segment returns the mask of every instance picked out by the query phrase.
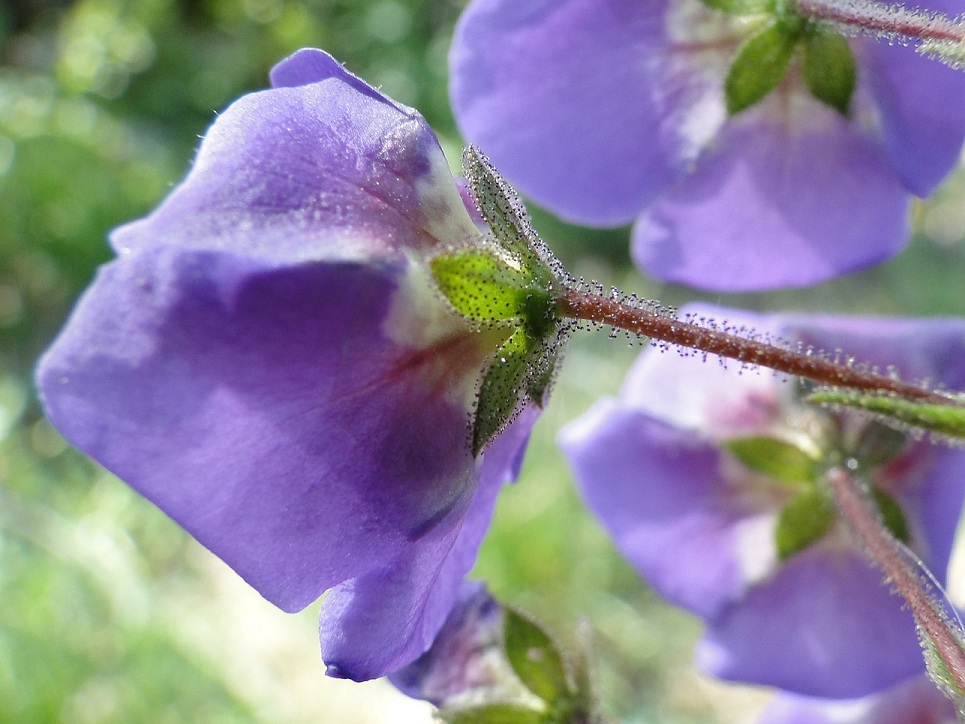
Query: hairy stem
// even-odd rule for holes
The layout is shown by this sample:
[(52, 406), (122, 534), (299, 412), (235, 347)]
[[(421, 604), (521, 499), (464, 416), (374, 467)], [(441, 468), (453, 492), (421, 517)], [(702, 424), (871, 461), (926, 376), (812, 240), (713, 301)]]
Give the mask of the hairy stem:
[(866, 0), (795, 0), (794, 6), (800, 14), (811, 19), (831, 23), (841, 29), (853, 33), (865, 33), (881, 36), (916, 41), (958, 44), (965, 43), (965, 24), (938, 14), (916, 9), (910, 9), (898, 4), (889, 5)]
[(878, 512), (856, 479), (845, 468), (835, 467), (826, 474), (826, 479), (839, 510), (870, 556), (885, 574), (886, 579), (906, 602), (919, 625), (928, 636), (960, 690), (965, 690), (965, 654), (960, 643), (960, 635), (953, 631), (948, 618), (936, 601), (925, 589), (918, 574), (908, 563), (898, 543), (881, 521)]
[(895, 394), (904, 399), (942, 405), (956, 405), (956, 400), (936, 392), (858, 367), (839, 363), (824, 357), (793, 350), (777, 345), (700, 325), (694, 322), (658, 314), (601, 294), (569, 289), (557, 301), (556, 310), (561, 316), (604, 324), (638, 335), (771, 369), (804, 378), (820, 384), (870, 392)]

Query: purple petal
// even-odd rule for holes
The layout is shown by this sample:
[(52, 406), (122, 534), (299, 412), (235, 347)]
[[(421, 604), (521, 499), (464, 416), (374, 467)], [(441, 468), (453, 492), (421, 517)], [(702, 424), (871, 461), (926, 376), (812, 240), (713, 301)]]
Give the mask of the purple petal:
[(402, 114), (408, 117), (418, 118), (418, 114), (415, 110), (398, 103), (378, 91), (361, 79), (347, 71), (345, 67), (326, 52), (312, 48), (303, 48), (275, 65), (270, 72), (272, 88), (295, 87), (317, 83), (333, 78), (349, 86), (361, 94), (374, 100), (378, 103), (387, 105), (397, 109)]
[(428, 701), (441, 709), (467, 695), (474, 696), (484, 689), (492, 690), (499, 684), (488, 664), (494, 656), (502, 659), (503, 637), (503, 619), (501, 606), (490, 596), (482, 582), (467, 582), (460, 587), (458, 600), (451, 611), (432, 646), (424, 655), (407, 667), (394, 673), (390, 678), (392, 684), (408, 696)]
[(743, 592), (747, 582), (738, 557), (740, 521), (754, 512), (740, 504), (720, 481), (718, 470), (720, 454), (717, 449), (636, 411), (623, 409), (611, 401), (602, 401), (579, 421), (566, 426), (558, 441), (571, 466), (588, 506), (606, 527), (620, 551), (666, 600), (702, 616), (711, 616)]
[[(869, 87), (877, 106), (884, 150), (907, 188), (919, 196), (928, 196), (959, 161), (965, 134), (965, 74), (933, 59), (922, 56), (911, 46), (866, 40), (859, 47), (862, 79)], [(925, 11), (938, 11), (953, 19), (962, 13), (961, 0), (928, 0), (914, 5)]]
[(953, 704), (927, 678), (919, 676), (903, 682), (886, 692), (854, 700), (836, 701), (797, 696), (783, 693), (774, 698), (763, 713), (758, 724), (954, 724), (958, 721)]
[(249, 258), (168, 248), (144, 252), (106, 266), (83, 298), (62, 335), (41, 362), (37, 381), (52, 421), (70, 441), (148, 497), (275, 604), (291, 612), (306, 606), (329, 587), (417, 550), (423, 537), (436, 538), (456, 526), (474, 491), (474, 463), (469, 451), (466, 408), (452, 398), (472, 391), (454, 389), (453, 376), (475, 380), (485, 356), (470, 335), (441, 341), (435, 349), (415, 349), (389, 340), (381, 329), (397, 297), (398, 267), (323, 262), (273, 269)]
[(741, 122), (734, 120), (722, 130), (717, 145), (700, 156), (694, 169), (643, 215), (633, 230), (633, 256), (638, 265), (657, 278), (720, 291), (744, 291), (810, 284), (872, 265), (900, 251), (907, 239), (909, 198), (881, 152), (867, 135), (815, 101), (807, 103), (808, 119), (792, 118), (785, 122), (768, 117), (779, 97)]
[[(743, 367), (737, 362), (690, 351), (658, 353), (653, 350), (640, 355), (627, 376), (621, 391), (621, 403), (682, 429), (696, 432), (699, 436), (713, 440), (749, 435), (767, 434), (775, 425), (781, 424), (784, 408), (794, 389), (783, 378), (767, 369), (750, 368), (747, 374), (734, 374)], [(681, 310), (680, 317), (715, 324), (719, 329), (750, 334), (780, 342), (777, 320), (738, 310), (732, 310), (692, 303)]]
[(654, 0), (645, 7), (619, 0), (550, 0), (520, 3), (516, 0), (476, 0), (469, 5), (457, 25), (451, 57), (453, 110), (464, 136), (484, 150), (508, 179), (523, 193), (570, 221), (609, 225), (629, 222), (682, 171), (691, 145), (685, 115), (709, 94), (719, 96), (706, 79), (680, 63), (682, 56), (669, 53), (668, 0)]
[(328, 675), (359, 680), (382, 676), (409, 664), (428, 649), (458, 599), (464, 577), (474, 565), (479, 547), (490, 522), (497, 495), (503, 484), (514, 479), (518, 471), (515, 462), (524, 449), (538, 412), (531, 406), (486, 450), (482, 464), (479, 487), (460, 525), (449, 528), (439, 526), (395, 560), (387, 559), (383, 566), (333, 589), (324, 600), (320, 620), (320, 635), (323, 659), (328, 665)]
[(849, 698), (875, 693), (925, 669), (911, 613), (881, 580), (881, 573), (871, 567), (860, 550), (836, 550), (827, 542), (807, 549), (787, 561), (770, 580), (753, 587), (741, 601), (710, 622), (697, 650), (697, 663), (710, 674), (728, 680), (755, 682), (810, 696)]
[(428, 249), (441, 242), (454, 245), (479, 236), (465, 209), (435, 136), (418, 113), (393, 103), (352, 76), (319, 51), (303, 51), (279, 66), (278, 76), (289, 81), (310, 79), (321, 64), (332, 75), (309, 85), (277, 88), (244, 96), (222, 113), (207, 133), (188, 177), (149, 217), (120, 228), (110, 238), (121, 254), (165, 244), (204, 249), (226, 249), (283, 263), (336, 258), (383, 258), (402, 249)]
[[(722, 677), (773, 685), (816, 696), (854, 697), (881, 689), (921, 670), (923, 664), (911, 617), (858, 550), (854, 550), (837, 533), (791, 558), (775, 572), (773, 517), (783, 504), (779, 488), (772, 496), (727, 464), (715, 444), (734, 436), (787, 433), (794, 388), (768, 372), (723, 370), (715, 358), (644, 352), (628, 377), (618, 401), (601, 403), (563, 432), (562, 443), (589, 504), (613, 536), (620, 550), (662, 596), (710, 620), (699, 655), (706, 669)], [(851, 349), (883, 370), (894, 368), (910, 380), (932, 379), (960, 386), (965, 362), (965, 325), (959, 320), (902, 320), (785, 315), (765, 316), (695, 304), (682, 310), (683, 317), (718, 320), (718, 328), (747, 328), (792, 345), (799, 341), (820, 350)], [(912, 531), (912, 545), (942, 581), (963, 500), (965, 453), (915, 443), (890, 464), (873, 472), (874, 480), (898, 498)], [(698, 576), (706, 561), (708, 581)]]
[(917, 551), (931, 572), (944, 584), (961, 511), (965, 502), (965, 486), (961, 485), (965, 477), (965, 450), (935, 447), (929, 450), (924, 444), (919, 447), (920, 459), (917, 470), (909, 471), (902, 477), (901, 485), (896, 494), (913, 528), (912, 532)]

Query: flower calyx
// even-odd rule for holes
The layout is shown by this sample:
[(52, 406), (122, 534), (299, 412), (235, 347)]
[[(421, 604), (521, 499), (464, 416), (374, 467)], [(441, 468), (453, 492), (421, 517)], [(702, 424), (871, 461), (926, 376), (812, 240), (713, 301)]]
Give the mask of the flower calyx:
[(704, 0), (709, 7), (734, 15), (758, 15), (765, 19), (764, 27), (746, 40), (738, 50), (730, 66), (724, 84), (725, 98), (728, 114), (732, 116), (754, 105), (778, 88), (788, 73), (798, 49), (802, 49), (801, 72), (809, 94), (847, 117), (857, 80), (857, 66), (851, 49), (843, 36), (808, 19), (794, 8), (793, 4), (771, 0)]
[(907, 544), (910, 539), (909, 525), (900, 504), (893, 495), (875, 482), (877, 470), (887, 465), (898, 456), (905, 447), (906, 436), (874, 421), (863, 424), (846, 433), (840, 422), (829, 418), (825, 440), (794, 439), (762, 435), (736, 438), (726, 441), (725, 448), (744, 467), (767, 478), (788, 494), (778, 513), (774, 537), (778, 560), (785, 561), (821, 540), (832, 531), (838, 514), (825, 478), (829, 470), (841, 465), (858, 471), (867, 482), (870, 497), (884, 526), (900, 541)]
[(525, 209), (513, 190), (477, 148), (469, 145), (463, 153), (464, 172), (476, 207), (490, 231), (481, 242), (455, 247), (434, 255), (429, 261), (431, 275), (439, 291), (452, 309), (477, 330), (497, 329), (505, 332), (505, 337), (493, 356), (479, 386), (472, 424), (472, 451), (475, 456), (515, 418), (528, 401), (542, 407), (552, 381), (561, 347), (567, 337), (567, 327), (555, 310), (557, 300), (565, 286), (566, 275), (559, 263), (533, 230)]

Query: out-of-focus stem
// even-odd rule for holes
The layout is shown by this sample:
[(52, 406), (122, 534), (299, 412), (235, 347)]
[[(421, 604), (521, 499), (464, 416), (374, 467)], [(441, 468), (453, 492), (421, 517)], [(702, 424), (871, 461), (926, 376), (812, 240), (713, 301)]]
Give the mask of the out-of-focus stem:
[(815, 20), (827, 22), (853, 34), (864, 33), (893, 38), (915, 41), (965, 44), (965, 24), (938, 14), (904, 7), (898, 4), (891, 5), (865, 0), (795, 0), (794, 7), (801, 15)]
[(949, 619), (940, 609), (936, 600), (923, 588), (920, 577), (908, 563), (897, 541), (883, 524), (877, 511), (852, 474), (843, 468), (837, 467), (826, 473), (826, 479), (839, 510), (870, 555), (884, 573), (887, 580), (905, 601), (921, 627), (932, 642), (960, 690), (965, 690), (965, 652), (961, 647), (959, 635), (951, 630)]

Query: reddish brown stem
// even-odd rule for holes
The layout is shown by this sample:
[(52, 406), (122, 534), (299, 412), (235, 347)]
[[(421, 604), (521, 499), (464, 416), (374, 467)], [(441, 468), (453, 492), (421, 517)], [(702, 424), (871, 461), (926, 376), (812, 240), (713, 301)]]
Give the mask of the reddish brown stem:
[(765, 367), (826, 385), (877, 393), (892, 393), (908, 400), (941, 405), (955, 405), (956, 401), (941, 394), (854, 366), (845, 365), (823, 357), (800, 352), (766, 342), (712, 329), (689, 321), (659, 315), (599, 294), (570, 289), (557, 302), (557, 312), (565, 317), (605, 324), (635, 334), (751, 364)]
[(910, 10), (901, 5), (887, 5), (882, 3), (868, 2), (861, 3), (836, 0), (797, 0), (794, 7), (806, 17), (821, 21), (825, 21), (848, 27), (855, 31), (888, 36), (899, 36), (912, 40), (931, 41), (951, 43), (965, 43), (965, 26), (961, 23), (936, 14), (930, 15), (920, 11)]
[(959, 635), (952, 631), (950, 622), (933, 597), (923, 588), (919, 575), (908, 563), (896, 540), (882, 523), (876, 509), (853, 476), (843, 468), (834, 468), (825, 475), (834, 499), (841, 513), (868, 553), (885, 574), (886, 579), (905, 601), (921, 627), (933, 643), (959, 689), (965, 691), (965, 651), (961, 648)]

